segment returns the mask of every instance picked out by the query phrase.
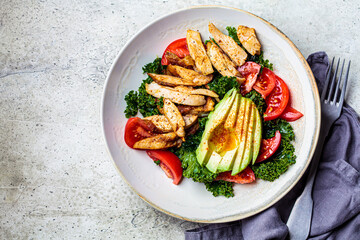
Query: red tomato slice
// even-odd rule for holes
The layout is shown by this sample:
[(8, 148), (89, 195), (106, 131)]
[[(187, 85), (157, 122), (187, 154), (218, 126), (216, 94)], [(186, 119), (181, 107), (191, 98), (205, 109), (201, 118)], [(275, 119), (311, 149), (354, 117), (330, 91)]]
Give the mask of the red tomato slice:
[(276, 76), (272, 71), (267, 68), (263, 68), (261, 75), (259, 77), (255, 83), (255, 84), (253, 87), (256, 91), (260, 93), (264, 99), (271, 93), (275, 86), (276, 82)]
[(254, 181), (255, 181), (255, 177), (254, 173), (250, 167), (247, 167), (241, 172), (233, 176), (231, 175), (231, 171), (224, 172), (220, 173), (219, 174), (215, 180), (215, 181), (220, 180), (237, 183), (244, 184), (250, 183)]
[(261, 162), (267, 159), (273, 155), (279, 147), (281, 142), (281, 135), (279, 131), (276, 131), (275, 136), (269, 139), (262, 139), (260, 151), (259, 155), (257, 158), (256, 163)]
[(270, 94), (266, 99), (267, 107), (266, 111), (264, 115), (264, 121), (267, 121), (275, 119), (281, 115), (285, 109), (288, 103), (289, 99), (289, 91), (287, 86), (285, 82), (279, 77), (275, 75), (276, 77), (276, 81), (275, 86), (271, 93)]
[(129, 118), (125, 127), (125, 131), (124, 138), (125, 142), (128, 146), (132, 148), (134, 144), (138, 141), (152, 136), (155, 135), (154, 132), (156, 128), (150, 121), (143, 120), (137, 117), (132, 117), (134, 118)]
[(297, 120), (303, 116), (303, 114), (290, 106), (290, 104), (288, 104), (288, 105), (285, 109), (283, 113), (281, 114), (279, 118), (283, 119), (289, 122), (295, 121)]
[(249, 61), (245, 63), (245, 64), (238, 68), (238, 70), (245, 79), (245, 81), (241, 86), (241, 92), (243, 95), (251, 91), (257, 79), (257, 77), (261, 68), (262, 67), (258, 64), (254, 62)]
[(181, 166), (181, 162), (177, 156), (173, 153), (169, 151), (159, 150), (146, 150), (146, 151), (150, 158), (151, 158), (155, 161), (160, 161), (160, 166), (168, 177), (173, 179), (173, 182), (176, 186), (181, 181), (182, 177), (183, 170)]
[(169, 51), (175, 54), (180, 58), (184, 58), (185, 56), (189, 55), (189, 51), (187, 45), (186, 38), (183, 38), (176, 40), (169, 44), (167, 48), (165, 50), (162, 56), (161, 64), (164, 65), (168, 65), (169, 63), (167, 59), (165, 57), (165, 53)]

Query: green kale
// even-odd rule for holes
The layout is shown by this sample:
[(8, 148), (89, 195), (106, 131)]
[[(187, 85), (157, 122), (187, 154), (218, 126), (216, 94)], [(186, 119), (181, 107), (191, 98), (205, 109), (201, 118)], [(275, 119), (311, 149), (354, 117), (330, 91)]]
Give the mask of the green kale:
[(192, 181), (205, 183), (213, 181), (216, 177), (218, 175), (211, 172), (207, 169), (207, 168), (200, 165), (197, 160), (195, 152), (183, 152), (183, 154), (179, 157), (182, 162), (183, 174), (184, 177), (188, 178), (192, 178)]
[(216, 178), (217, 174), (210, 172), (207, 168), (200, 165), (197, 160), (195, 151), (200, 143), (205, 126), (207, 120), (207, 116), (199, 119), (199, 128), (196, 133), (192, 135), (187, 137), (185, 141), (180, 148), (174, 148), (170, 150), (175, 153), (179, 158), (182, 162), (183, 176), (187, 178), (192, 178), (196, 182), (211, 182)]
[(162, 73), (165, 67), (161, 63), (161, 58), (157, 57), (152, 63), (149, 63), (142, 67), (143, 73), (154, 73), (158, 74)]
[(227, 197), (225, 198), (233, 197), (234, 195), (233, 189), (233, 185), (231, 182), (221, 181), (215, 181), (211, 182), (205, 183), (206, 187), (207, 190), (211, 192), (212, 192), (213, 196), (219, 196), (221, 195)]
[(233, 88), (237, 88), (237, 90), (240, 86), (235, 77), (230, 77), (218, 75), (217, 74), (214, 78), (208, 85), (210, 89), (218, 94), (220, 99), (222, 99), (227, 92), (231, 89)]
[(237, 31), (235, 27), (227, 26), (226, 28), (228, 32), (228, 35), (232, 38), (233, 38), (236, 43), (241, 46), (242, 46), (239, 40), (237, 35)]
[(125, 99), (127, 106), (124, 112), (127, 119), (128, 118), (136, 115), (138, 111), (138, 96), (137, 92), (132, 90), (125, 96)]
[(264, 59), (263, 55), (263, 51), (261, 51), (260, 55), (250, 55), (249, 53), (249, 56), (248, 61), (252, 61), (257, 63), (261, 66), (261, 70), (260, 73), (264, 67), (265, 67), (273, 71), (273, 65), (268, 59)]
[(281, 119), (274, 119), (276, 120), (267, 121), (263, 122), (263, 139), (267, 139), (272, 137), (274, 136), (276, 131), (278, 130), (280, 131), (282, 140), (285, 140), (289, 142), (293, 140), (294, 140), (295, 137), (292, 126), (286, 121)]
[(183, 142), (181, 147), (177, 149), (177, 155), (178, 155), (182, 154), (179, 152), (195, 152), (200, 143), (207, 119), (207, 117), (203, 117), (198, 119), (199, 124), (199, 128), (196, 133), (187, 137), (185, 142)]
[[(158, 107), (162, 107), (163, 103), (162, 98), (158, 99), (148, 94), (145, 89), (146, 83), (151, 83), (153, 80), (149, 77), (142, 81), (142, 83), (139, 88), (137, 92), (132, 90), (125, 96), (125, 100), (127, 105), (124, 113), (127, 118), (137, 115), (138, 111), (145, 117), (160, 114)], [(156, 73), (161, 74), (164, 68), (161, 64), (161, 58), (157, 58), (151, 63), (147, 64), (142, 68), (144, 73)]]
[(254, 90), (251, 91), (245, 95), (245, 97), (251, 99), (255, 104), (260, 114), (262, 117), (265, 112), (267, 107), (265, 100), (261, 95), (261, 94)]
[(274, 136), (276, 131), (279, 130), (281, 134), (281, 143), (279, 148), (275, 154), (268, 160), (252, 166), (256, 178), (260, 178), (264, 180), (270, 181), (274, 181), (276, 179), (288, 169), (288, 167), (296, 162), (296, 158), (295, 151), (293, 144), (291, 144), (291, 141), (294, 140), (294, 134), (293, 129), (289, 123), (284, 120), (280, 119), (274, 119), (276, 120), (267, 121), (263, 122), (263, 138), (266, 139), (270, 138)]
[(160, 114), (160, 113), (157, 107), (159, 105), (163, 103), (158, 99), (154, 97), (147, 93), (145, 87), (146, 83), (150, 83), (153, 81), (152, 80), (149, 76), (148, 78), (144, 80), (139, 88), (138, 93), (138, 108), (140, 113), (145, 117)]
[(153, 162), (157, 165), (160, 165), (160, 160), (157, 160)]
[(255, 177), (268, 181), (273, 181), (277, 179), (282, 174), (287, 171), (290, 165), (294, 164), (296, 161), (296, 156), (294, 153), (295, 150), (293, 145), (289, 141), (285, 140), (281, 140), (281, 144), (275, 155), (271, 157), (270, 161), (263, 162), (258, 165), (251, 166), (253, 171), (254, 171)]

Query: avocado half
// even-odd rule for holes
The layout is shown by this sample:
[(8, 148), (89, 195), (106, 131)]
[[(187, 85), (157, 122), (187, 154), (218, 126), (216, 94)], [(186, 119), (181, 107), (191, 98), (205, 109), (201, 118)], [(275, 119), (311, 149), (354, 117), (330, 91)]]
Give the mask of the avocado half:
[(243, 170), (250, 164), (255, 162), (259, 153), (262, 133), (261, 118), (258, 110), (255, 105), (250, 99), (242, 97), (240, 93), (235, 89), (231, 89), (215, 107), (215, 108), (209, 115), (201, 141), (196, 151), (197, 160), (201, 166), (206, 166), (210, 172), (217, 173), (228, 171), (232, 171), (232, 175), (236, 175)]

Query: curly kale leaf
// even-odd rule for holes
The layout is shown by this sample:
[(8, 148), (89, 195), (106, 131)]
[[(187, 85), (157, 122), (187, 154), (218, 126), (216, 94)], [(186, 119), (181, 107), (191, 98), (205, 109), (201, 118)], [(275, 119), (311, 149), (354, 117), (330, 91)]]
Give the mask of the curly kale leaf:
[(230, 77), (218, 75), (214, 77), (214, 78), (208, 85), (210, 89), (218, 94), (220, 99), (222, 99), (227, 92), (233, 88), (237, 88), (237, 90), (240, 86), (235, 77)]
[(275, 136), (275, 132), (278, 130), (280, 131), (282, 140), (285, 140), (289, 142), (293, 140), (294, 140), (295, 137), (292, 126), (286, 121), (281, 119), (274, 119), (276, 120), (267, 121), (263, 122), (263, 138), (266, 139), (270, 138), (274, 136)]
[(160, 113), (157, 107), (158, 105), (161, 106), (162, 102), (161, 100), (154, 97), (147, 93), (145, 87), (146, 83), (150, 83), (153, 81), (152, 80), (149, 76), (148, 78), (144, 80), (139, 88), (138, 93), (138, 108), (140, 113), (145, 117), (160, 114)]
[(264, 67), (265, 67), (273, 71), (273, 65), (268, 59), (264, 59), (263, 52), (262, 50), (260, 54), (261, 55), (250, 55), (249, 53), (248, 57), (249, 55), (248, 61), (252, 61), (257, 63), (261, 66), (261, 70), (260, 73)]
[(152, 73), (161, 74), (163, 71), (165, 67), (161, 63), (161, 58), (157, 57), (153, 62), (149, 63), (142, 67), (143, 73)]
[(279, 148), (274, 156), (269, 160), (258, 165), (251, 166), (253, 171), (254, 171), (255, 177), (268, 181), (273, 181), (277, 179), (282, 174), (287, 171), (290, 166), (296, 162), (296, 156), (294, 153), (295, 150), (293, 145), (287, 140), (282, 140)]
[(228, 31), (228, 35), (232, 38), (233, 38), (236, 43), (241, 46), (241, 44), (239, 40), (237, 35), (237, 31), (235, 27), (227, 26), (226, 29)]
[(233, 185), (231, 182), (221, 181), (212, 181), (214, 182), (205, 183), (206, 187), (207, 190), (211, 192), (212, 192), (213, 196), (219, 196), (221, 195), (227, 197), (225, 198), (233, 197), (234, 195)]
[(124, 112), (127, 119), (128, 118), (136, 115), (138, 111), (138, 94), (137, 92), (132, 90), (125, 96), (125, 99), (127, 106)]
[(265, 139), (270, 138), (274, 136), (276, 131), (279, 130), (281, 134), (281, 143), (279, 148), (275, 154), (268, 160), (257, 165), (251, 166), (256, 178), (260, 178), (264, 180), (270, 181), (274, 181), (276, 179), (282, 174), (287, 171), (290, 165), (294, 164), (296, 161), (295, 149), (291, 141), (294, 140), (294, 134), (293, 129), (289, 123), (284, 120), (278, 119), (268, 121), (263, 122), (263, 138)]
[(195, 152), (184, 152), (180, 158), (182, 162), (183, 174), (184, 177), (188, 178), (192, 178), (192, 180), (196, 182), (200, 182), (204, 183), (213, 181), (216, 177), (218, 175), (211, 172), (210, 172), (207, 168), (200, 165), (197, 160)]
[(245, 97), (251, 99), (255, 104), (261, 116), (263, 116), (263, 115), (266, 110), (267, 106), (265, 100), (261, 95), (261, 94), (254, 90), (251, 91), (245, 95)]
[[(157, 107), (162, 107), (163, 102), (162, 99), (158, 99), (152, 96), (147, 93), (145, 87), (146, 83), (151, 83), (152, 79), (149, 77), (142, 81), (142, 83), (139, 88), (137, 92), (133, 90), (128, 93), (125, 97), (126, 104), (127, 104), (126, 108), (124, 112), (127, 118), (134, 116), (139, 112), (145, 117), (153, 115), (160, 114), (160, 113)], [(162, 73), (164, 68), (161, 64), (161, 58), (157, 58), (151, 63), (147, 64), (142, 68), (144, 73)]]

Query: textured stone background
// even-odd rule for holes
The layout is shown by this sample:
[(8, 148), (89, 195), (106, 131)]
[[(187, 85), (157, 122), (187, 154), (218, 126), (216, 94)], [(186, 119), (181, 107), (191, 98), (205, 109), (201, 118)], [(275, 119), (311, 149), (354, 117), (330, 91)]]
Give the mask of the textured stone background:
[(105, 0), (101, 1), (87, 0), (78, 1), (62, 0), (19, 1), (2, 0), (0, 5), (0, 239), (106, 239), (184, 239), (183, 231), (201, 225), (173, 218), (153, 209), (135, 195), (118, 174), (106, 152), (101, 132), (99, 111), (103, 85), (108, 71), (116, 55), (128, 40), (147, 23), (169, 12), (193, 5), (210, 4), (220, 4), (244, 9), (264, 18), (282, 30), (298, 47), (305, 57), (317, 50), (326, 50), (330, 56), (342, 56), (353, 60), (347, 101), (360, 113), (360, 97), (356, 94), (360, 89), (360, 83), (356, 74), (360, 72), (359, 54), (360, 4), (358, 0), (346, 1), (327, 0), (323, 1), (282, 1), (276, 0), (258, 1), (207, 1), (203, 0), (169, 1), (125, 1)]

